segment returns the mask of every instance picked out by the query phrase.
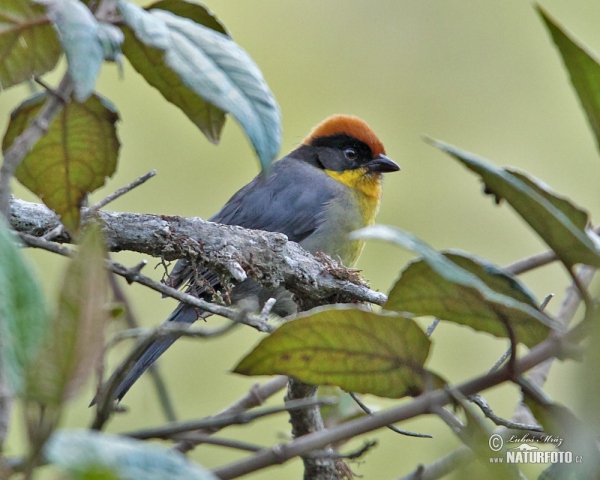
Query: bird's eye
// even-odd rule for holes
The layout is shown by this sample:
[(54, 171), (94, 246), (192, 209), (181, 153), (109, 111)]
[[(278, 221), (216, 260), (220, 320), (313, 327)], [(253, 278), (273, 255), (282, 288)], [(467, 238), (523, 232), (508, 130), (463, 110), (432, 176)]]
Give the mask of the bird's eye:
[(357, 151), (351, 148), (346, 148), (343, 153), (348, 160), (356, 160), (356, 159), (358, 156)]

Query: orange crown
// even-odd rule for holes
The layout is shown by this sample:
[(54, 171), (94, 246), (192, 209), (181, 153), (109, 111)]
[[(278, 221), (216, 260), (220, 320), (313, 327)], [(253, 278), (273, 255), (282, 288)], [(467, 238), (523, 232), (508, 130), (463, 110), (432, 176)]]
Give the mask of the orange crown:
[(304, 139), (303, 144), (308, 145), (317, 138), (330, 136), (338, 134), (346, 134), (363, 142), (369, 146), (374, 156), (385, 154), (385, 149), (381, 141), (368, 125), (361, 119), (355, 116), (338, 114), (329, 117), (312, 129), (308, 136)]

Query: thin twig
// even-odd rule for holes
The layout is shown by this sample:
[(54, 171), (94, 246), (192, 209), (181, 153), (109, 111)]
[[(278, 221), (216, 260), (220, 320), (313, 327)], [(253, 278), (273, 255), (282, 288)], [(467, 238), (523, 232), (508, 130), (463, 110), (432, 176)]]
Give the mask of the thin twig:
[(502, 426), (511, 429), (543, 432), (543, 429), (539, 425), (529, 424), (524, 424), (504, 419), (494, 413), (482, 396), (478, 395), (469, 396), (469, 400), (479, 407), (486, 417), (493, 421), (498, 426)]
[[(510, 346), (505, 352), (491, 368), (489, 371), (490, 373), (496, 371), (511, 355), (512, 349)], [(555, 295), (551, 293), (546, 296), (542, 302), (539, 307), (540, 311), (544, 311), (551, 300)]]
[[(109, 418), (114, 409), (114, 400), (116, 391), (118, 387), (123, 381), (134, 364), (150, 345), (161, 338), (173, 336), (187, 336), (195, 338), (203, 338), (203, 332), (195, 330), (188, 325), (183, 325), (167, 323), (160, 325), (139, 340), (135, 347), (115, 370), (111, 376), (100, 390), (95, 399), (97, 406), (96, 415), (90, 428), (96, 430), (101, 430)], [(239, 313), (235, 314), (239, 317)]]
[[(517, 261), (503, 268), (513, 275), (518, 275), (552, 263), (559, 259), (553, 250), (549, 250), (518, 261)], [(595, 233), (595, 234), (600, 235), (600, 225), (591, 231)]]
[(175, 437), (179, 434), (185, 433), (201, 429), (212, 428), (222, 428), (232, 425), (247, 424), (257, 419), (279, 413), (304, 409), (316, 406), (333, 405), (337, 403), (336, 397), (322, 397), (315, 399), (301, 399), (288, 401), (283, 405), (245, 412), (240, 412), (228, 415), (224, 415), (192, 421), (176, 422), (158, 427), (123, 433), (122, 435), (133, 438), (140, 439), (160, 438), (165, 439)]
[[(278, 376), (262, 384), (257, 384), (253, 385), (249, 392), (238, 400), (211, 418), (222, 417), (236, 413), (242, 412), (261, 405), (269, 398), (284, 389), (289, 379), (285, 376)], [(209, 429), (202, 429), (178, 436), (179, 441), (172, 449), (185, 453), (191, 450), (196, 446), (203, 443), (204, 435), (210, 435), (220, 430), (220, 428), (212, 427)]]
[[(412, 432), (400, 429), (393, 425), (387, 425), (386, 427), (394, 432), (399, 434), (413, 437), (424, 438), (433, 438), (433, 435)], [(366, 414), (371, 415), (376, 414), (367, 405), (363, 403), (356, 393), (350, 392), (349, 394), (358, 405)]]
[(241, 450), (251, 452), (257, 452), (267, 447), (231, 439), (227, 439), (215, 437), (209, 434), (201, 434), (197, 433), (196, 438), (204, 444), (208, 444), (225, 447), (233, 449)]
[(144, 183), (151, 178), (156, 175), (156, 170), (152, 170), (147, 173), (139, 177), (135, 180), (124, 186), (118, 189), (114, 192), (98, 202), (86, 209), (85, 213), (86, 217), (93, 215), (94, 213), (113, 201), (132, 190), (138, 186)]

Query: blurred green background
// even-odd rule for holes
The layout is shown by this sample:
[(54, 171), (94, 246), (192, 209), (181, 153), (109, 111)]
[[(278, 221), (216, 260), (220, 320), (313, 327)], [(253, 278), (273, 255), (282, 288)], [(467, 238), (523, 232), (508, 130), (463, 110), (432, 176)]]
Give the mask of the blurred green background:
[[(399, 226), (416, 234), (438, 249), (453, 248), (470, 251), (503, 265), (546, 249), (539, 239), (506, 205), (496, 207), (473, 176), (448, 157), (422, 142), (422, 135), (442, 139), (501, 164), (515, 166), (536, 176), (589, 210), (593, 218), (600, 214), (600, 163), (595, 143), (555, 48), (530, 2), (519, 1), (439, 0), (365, 1), (227, 0), (207, 3), (228, 28), (234, 39), (255, 59), (280, 104), (283, 115), (283, 155), (300, 143), (311, 127), (332, 113), (352, 113), (365, 119), (385, 143), (388, 155), (401, 165), (402, 172), (386, 177), (384, 199), (377, 222)], [(94, 202), (152, 168), (159, 176), (110, 205), (111, 210), (208, 217), (258, 172), (258, 163), (240, 128), (229, 118), (219, 147), (211, 145), (181, 112), (167, 102), (125, 62), (123, 80), (114, 65), (105, 66), (96, 89), (118, 105), (122, 120), (118, 131), (123, 146), (117, 174), (90, 199)], [(231, 335), (211, 341), (180, 340), (163, 358), (161, 366), (181, 418), (197, 418), (212, 414), (244, 394), (255, 381), (227, 373), (261, 337), (251, 329), (239, 329)], [(407, 422), (400, 427), (435, 435), (435, 440), (403, 437), (383, 429), (365, 437), (381, 442), (352, 470), (368, 479), (392, 479), (412, 471), (419, 463), (428, 463), (460, 444), (438, 419), (431, 417)], [(506, 343), (465, 328), (442, 326), (436, 331), (430, 366), (455, 383), (487, 370), (507, 347)], [(592, 0), (544, 0), (541, 5), (592, 49), (600, 52), (600, 3)], [(358, 265), (375, 288), (386, 291), (412, 256), (390, 244), (369, 242)], [(124, 400), (131, 410), (110, 422), (109, 430), (115, 432), (163, 423), (150, 380), (145, 375)], [(287, 417), (282, 415), (244, 427), (231, 427), (220, 435), (270, 445), (289, 437)], [(146, 325), (158, 325), (174, 307), (175, 303), (137, 285), (126, 288), (137, 316)], [(548, 308), (555, 313), (564, 294), (567, 276), (556, 264), (522, 277), (541, 300), (549, 292), (557, 295)], [(560, 362), (553, 368), (547, 387), (554, 399), (578, 407), (578, 365)], [(49, 300), (54, 298), (63, 261), (43, 252), (27, 252), (42, 276)], [(221, 448), (201, 445), (191, 456), (208, 467), (218, 466), (246, 455)], [(506, 385), (485, 394), (496, 413), (510, 418), (519, 392)], [(88, 426), (92, 412), (86, 408), (92, 395), (92, 385), (69, 409), (63, 423), (67, 426)], [(0, 94), (0, 128), (5, 131), (8, 114), (30, 92), (24, 86)], [(257, 479), (302, 478), (300, 460), (248, 476)], [(17, 454), (23, 446), (23, 433), (17, 421), (11, 430), (7, 454)], [(116, 258), (133, 266), (141, 257), (125, 253)], [(367, 396), (369, 405), (389, 406), (397, 403)], [(15, 184), (15, 194), (32, 201), (31, 194)], [(151, 258), (145, 273), (161, 278)], [(111, 358), (113, 362), (126, 351), (123, 345)], [(357, 439), (345, 448), (361, 446)], [(281, 394), (269, 403), (281, 403)]]

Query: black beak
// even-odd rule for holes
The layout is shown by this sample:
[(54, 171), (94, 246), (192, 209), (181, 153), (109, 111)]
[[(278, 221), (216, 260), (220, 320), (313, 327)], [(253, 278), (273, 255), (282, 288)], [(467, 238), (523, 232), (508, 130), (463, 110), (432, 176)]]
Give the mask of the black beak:
[(374, 172), (392, 172), (399, 171), (400, 169), (399, 165), (398, 165), (384, 154), (381, 154), (372, 160), (367, 164), (369, 171)]

